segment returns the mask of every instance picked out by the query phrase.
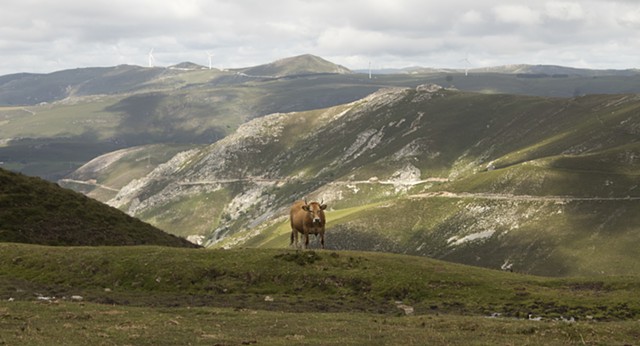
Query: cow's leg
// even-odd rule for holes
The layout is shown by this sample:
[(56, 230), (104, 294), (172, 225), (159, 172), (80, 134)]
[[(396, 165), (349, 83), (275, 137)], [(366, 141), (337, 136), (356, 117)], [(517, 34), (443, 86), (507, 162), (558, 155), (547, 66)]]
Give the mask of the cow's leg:
[(321, 248), (323, 249), (325, 248), (324, 233), (325, 232), (321, 232), (320, 235)]
[(308, 249), (309, 245), (309, 233), (307, 232), (305, 232), (305, 247), (303, 248)]
[[(297, 231), (294, 229), (291, 230), (290, 241), (290, 247), (294, 245), (294, 237), (296, 238), (298, 237), (295, 237)], [(296, 244), (295, 244), (297, 247), (297, 241), (296, 239)]]

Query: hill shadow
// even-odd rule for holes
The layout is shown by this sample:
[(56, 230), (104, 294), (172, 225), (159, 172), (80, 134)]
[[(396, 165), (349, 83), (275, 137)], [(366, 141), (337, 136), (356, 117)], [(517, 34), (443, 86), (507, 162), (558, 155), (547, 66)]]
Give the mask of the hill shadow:
[(65, 176), (86, 162), (102, 154), (123, 148), (122, 144), (115, 140), (98, 140), (99, 136), (95, 131), (87, 131), (81, 135), (75, 136), (52, 138), (22, 138), (9, 141), (6, 146), (0, 148), (0, 160), (5, 168), (31, 175), (39, 176), (50, 181), (55, 181)]
[(185, 129), (184, 123), (189, 120), (178, 114), (173, 114), (168, 103), (173, 102), (167, 95), (160, 93), (148, 93), (129, 97), (112, 106), (106, 107), (104, 111), (122, 114), (122, 119), (117, 129), (116, 140), (126, 147), (148, 144), (163, 143), (196, 144), (210, 144), (226, 136), (224, 129), (217, 127), (204, 127), (195, 126), (191, 129)]

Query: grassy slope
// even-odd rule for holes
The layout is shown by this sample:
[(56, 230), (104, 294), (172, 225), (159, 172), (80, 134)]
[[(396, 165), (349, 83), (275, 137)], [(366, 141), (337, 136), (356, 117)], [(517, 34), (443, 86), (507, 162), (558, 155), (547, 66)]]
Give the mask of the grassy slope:
[[(635, 298), (640, 288), (636, 277), (550, 279), (463, 266), (417, 257), (377, 253), (254, 249), (228, 250), (194, 250), (153, 247), (48, 247), (14, 244), (0, 244), (0, 324), (6, 332), (0, 338), (3, 342), (80, 344), (92, 340), (107, 340), (114, 343), (154, 344), (161, 341), (171, 344), (236, 343), (252, 341), (276, 345), (297, 342), (312, 344), (361, 344), (367, 341), (379, 344), (423, 344), (427, 340), (437, 343), (490, 344), (512, 342), (535, 344), (624, 343), (638, 337), (634, 322), (640, 315), (640, 306)], [(397, 300), (414, 308), (414, 316), (402, 316)], [(530, 315), (544, 319), (540, 322), (512, 319), (508, 317), (526, 318)], [(561, 317), (577, 319), (576, 323), (554, 321)], [(37, 296), (54, 297), (56, 304), (48, 303)], [(501, 319), (489, 319), (482, 317), (500, 312)], [(82, 297), (82, 303), (74, 302), (73, 295)]]
[(124, 213), (71, 190), (66, 190), (44, 180), (25, 176), (0, 169), (0, 241), (56, 245), (131, 245), (150, 244), (170, 246), (193, 247), (193, 245), (185, 240), (164, 232)]
[[(444, 197), (426, 198), (403, 198), (382, 208), (365, 208), (365, 212), (353, 216), (351, 220), (334, 220), (339, 224), (328, 231), (327, 242), (331, 248), (354, 248), (363, 249), (380, 246), (392, 251), (421, 255), (498, 269), (502, 266), (511, 264), (514, 271), (557, 276), (580, 275), (635, 275), (640, 264), (632, 249), (640, 244), (637, 230), (639, 205), (637, 201), (576, 201), (570, 202), (514, 200), (488, 200), (469, 197), (452, 198)], [(487, 235), (474, 239), (473, 235)], [(463, 242), (465, 236), (472, 236)]]

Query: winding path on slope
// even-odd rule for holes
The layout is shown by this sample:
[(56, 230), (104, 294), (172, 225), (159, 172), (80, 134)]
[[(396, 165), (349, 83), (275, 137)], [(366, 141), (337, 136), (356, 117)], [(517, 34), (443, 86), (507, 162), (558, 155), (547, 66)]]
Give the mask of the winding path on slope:
[(60, 179), (59, 182), (62, 183), (70, 183), (75, 184), (86, 185), (100, 188), (116, 192), (118, 192), (121, 190), (97, 183), (86, 181), (70, 179)]
[(559, 202), (582, 201), (636, 201), (640, 200), (640, 196), (612, 197), (587, 197), (565, 196), (546, 196), (524, 195), (505, 194), (493, 193), (479, 193), (457, 192), (440, 191), (438, 192), (432, 192), (410, 195), (407, 197), (416, 199), (425, 198), (456, 198), (460, 199), (465, 198), (483, 199), (492, 200), (507, 200), (530, 201), (546, 201)]
[[(413, 186), (430, 182), (445, 182), (449, 180), (445, 178), (429, 178), (422, 180), (378, 180), (373, 178), (368, 180), (303, 180), (306, 182), (318, 182), (330, 185), (345, 185), (368, 184), (395, 185)], [(178, 185), (208, 185), (229, 183), (242, 182), (271, 183), (286, 183), (298, 180), (294, 178), (273, 179), (254, 177), (247, 177), (245, 178), (215, 179), (213, 180), (189, 181), (178, 182)]]
[[(417, 199), (424, 198), (454, 198), (459, 199), (468, 198), (492, 200), (534, 201), (550, 201), (560, 203), (574, 201), (640, 201), (640, 196), (610, 197), (584, 197), (564, 195), (558, 196), (549, 195), (547, 196), (523, 195), (496, 193), (478, 193), (460, 192), (439, 191), (408, 195), (408, 197)], [(422, 180), (409, 180), (405, 181), (397, 180), (381, 180), (371, 179), (367, 180), (327, 181), (320, 181), (329, 185), (346, 185), (369, 184), (394, 185), (413, 186), (431, 182), (445, 182), (449, 180), (445, 178), (429, 178)], [(201, 181), (184, 182), (178, 183), (181, 185), (200, 185), (219, 184), (239, 182), (274, 183), (274, 184), (290, 182), (292, 179), (269, 179), (253, 177), (247, 177), (236, 179), (225, 179)]]
[[(477, 193), (463, 192), (435, 191), (409, 195), (406, 197), (415, 199), (430, 198), (449, 198), (462, 199), (467, 198), (491, 200), (534, 201), (548, 201), (560, 203), (574, 201), (640, 201), (640, 196), (610, 197), (582, 197), (565, 195), (557, 196), (550, 195), (546, 196), (525, 195), (521, 195), (501, 193)], [(430, 182), (445, 182), (449, 180), (442, 178), (428, 178), (423, 180), (383, 180), (371, 179), (367, 180), (325, 181), (317, 181), (330, 185), (346, 185), (369, 184), (412, 186), (418, 185)], [(186, 186), (224, 184), (240, 182), (267, 183), (272, 184), (287, 183), (296, 179), (273, 179), (254, 177), (245, 177), (243, 178), (220, 179), (197, 181), (187, 181), (179, 182), (178, 185)], [(62, 182), (90, 185), (117, 192), (120, 190), (108, 186), (92, 182), (69, 179), (61, 179)]]

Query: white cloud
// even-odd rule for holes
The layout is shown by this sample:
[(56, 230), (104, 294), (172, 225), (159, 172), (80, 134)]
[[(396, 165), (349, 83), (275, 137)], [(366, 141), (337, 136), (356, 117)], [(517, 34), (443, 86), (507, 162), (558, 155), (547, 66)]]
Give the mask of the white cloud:
[(326, 51), (333, 55), (341, 54), (348, 55), (371, 55), (375, 54), (394, 55), (405, 55), (412, 56), (432, 50), (442, 49), (445, 40), (437, 36), (426, 35), (422, 37), (400, 37), (383, 32), (377, 31), (366, 31), (355, 29), (351, 27), (344, 27), (342, 28), (332, 28), (327, 30), (320, 35), (317, 48), (322, 51)]
[(0, 12), (0, 75), (22, 71), (49, 72), (55, 69), (92, 66), (110, 66), (124, 63), (145, 65), (149, 49), (154, 48), (157, 65), (168, 65), (187, 60), (202, 64), (207, 64), (206, 51), (214, 51), (217, 66), (234, 67), (255, 65), (288, 56), (310, 53), (322, 56), (352, 68), (365, 68), (369, 60), (388, 67), (402, 67), (408, 64), (442, 67), (462, 67), (461, 59), (468, 53), (475, 63), (509, 64), (526, 62), (531, 63), (584, 64), (604, 68), (638, 67), (637, 58), (640, 54), (640, 2), (619, 0), (547, 0), (538, 2), (521, 0), (450, 0), (443, 2), (416, 0), (283, 0), (275, 1), (253, 0), (56, 0), (8, 1)]
[(637, 10), (627, 12), (621, 16), (620, 21), (623, 25), (630, 26), (640, 26), (640, 9), (635, 9)]
[(497, 20), (501, 22), (512, 24), (532, 25), (539, 24), (541, 16), (539, 12), (527, 6), (523, 5), (501, 5), (494, 8), (493, 11)]
[(546, 15), (553, 19), (566, 20), (577, 20), (585, 18), (585, 13), (582, 7), (579, 3), (571, 2), (552, 1), (545, 4), (545, 10)]
[(465, 12), (464, 12), (460, 18), (459, 22), (466, 24), (480, 24), (485, 22), (484, 15), (483, 17), (482, 13), (476, 10), (469, 10)]

